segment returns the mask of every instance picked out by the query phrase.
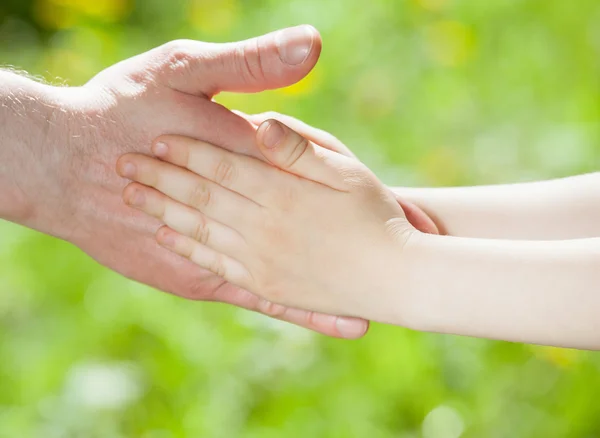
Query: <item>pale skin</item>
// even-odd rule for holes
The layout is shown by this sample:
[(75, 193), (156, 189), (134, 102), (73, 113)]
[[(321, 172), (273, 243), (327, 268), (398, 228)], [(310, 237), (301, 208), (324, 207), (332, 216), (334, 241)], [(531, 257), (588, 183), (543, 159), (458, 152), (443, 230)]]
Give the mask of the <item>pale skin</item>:
[(426, 211), (433, 217), (444, 233), (455, 236), (500, 239), (529, 240), (555, 240), (600, 237), (600, 172), (546, 181), (488, 186), (445, 188), (398, 188), (393, 190), (404, 198), (411, 201)]
[[(211, 100), (218, 92), (257, 92), (291, 85), (310, 73), (320, 55), (321, 37), (311, 26), (299, 26), (240, 42), (216, 44), (187, 40), (173, 41), (109, 67), (80, 87), (56, 87), (36, 82), (20, 74), (0, 70), (0, 217), (71, 242), (102, 264), (130, 278), (188, 299), (224, 302), (266, 314), (331, 336), (353, 338), (361, 337), (369, 327), (366, 320), (334, 316), (277, 305), (236, 285), (230, 283), (157, 245), (153, 235), (162, 224), (158, 221), (123, 205), (120, 194), (127, 182), (114, 172), (115, 162), (125, 152), (150, 153), (149, 146), (153, 138), (165, 134), (185, 135), (211, 142), (221, 147), (260, 157), (254, 141), (255, 127), (246, 116), (233, 113)], [(409, 217), (420, 230), (435, 231), (435, 227), (422, 211), (410, 203), (402, 201)], [(352, 153), (339, 142), (329, 142), (330, 147), (350, 157)]]
[[(231, 153), (207, 143), (179, 136), (160, 136), (152, 147), (156, 158), (128, 153), (118, 161), (118, 172), (135, 181), (122, 193), (126, 203), (166, 223), (155, 235), (159, 244), (224, 278), (275, 303), (329, 313), (355, 316), (420, 330), (586, 349), (600, 349), (600, 293), (600, 241), (590, 215), (600, 222), (597, 194), (598, 174), (560, 181), (526, 185), (523, 196), (513, 186), (486, 188), (441, 190), (438, 198), (435, 189), (406, 190), (406, 197), (435, 214), (442, 228), (471, 237), (440, 236), (421, 233), (412, 226), (388, 189), (361, 163), (316, 144), (320, 133), (303, 128), (313, 142), (278, 121), (266, 120), (255, 134), (260, 151), (269, 164), (251, 157)], [(499, 196), (483, 205), (501, 212), (502, 201), (510, 213), (518, 215), (502, 233), (501, 222), (492, 220), (470, 231), (471, 213), (488, 214), (476, 203), (485, 201), (485, 192)], [(534, 230), (533, 223), (554, 211), (560, 215)], [(565, 227), (571, 230), (557, 232), (558, 238), (575, 237), (570, 240), (542, 240)], [(552, 207), (551, 195), (540, 196), (549, 187), (560, 205)], [(446, 201), (441, 194), (449, 192), (451, 201)], [(509, 204), (518, 198), (517, 208)]]

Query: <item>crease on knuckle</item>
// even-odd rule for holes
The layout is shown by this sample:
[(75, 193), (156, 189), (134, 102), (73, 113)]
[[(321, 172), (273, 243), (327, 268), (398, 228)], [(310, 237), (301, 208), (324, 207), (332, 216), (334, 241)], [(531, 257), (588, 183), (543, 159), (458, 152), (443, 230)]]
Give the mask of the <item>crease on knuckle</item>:
[(369, 176), (369, 170), (363, 163), (356, 163), (352, 166), (344, 167), (339, 170), (340, 175), (344, 183), (350, 188), (368, 192), (375, 187), (373, 180)]
[(160, 68), (165, 74), (174, 75), (187, 75), (192, 73), (200, 58), (206, 57), (202, 55), (203, 51), (198, 49), (199, 42), (183, 39), (178, 39), (167, 43), (162, 46), (160, 52), (161, 53), (159, 62)]
[(313, 327), (317, 326), (316, 315), (317, 314), (313, 311), (307, 311), (305, 318), (305, 322), (308, 327)]
[(219, 160), (214, 170), (214, 181), (218, 184), (229, 189), (237, 176), (237, 170), (233, 163), (226, 158), (224, 158)]
[(200, 301), (209, 301), (213, 300), (211, 293), (211, 289), (207, 285), (201, 278), (194, 277), (189, 280), (185, 282), (183, 287), (181, 288), (181, 292), (175, 294), (189, 300)]
[(185, 39), (177, 39), (179, 40), (174, 40), (167, 43), (163, 46), (164, 58), (165, 63), (172, 67), (175, 66), (188, 64), (194, 57), (190, 49), (190, 41)]
[(261, 313), (274, 318), (282, 318), (285, 314), (287, 310), (285, 306), (278, 304), (264, 298), (262, 298), (258, 301), (257, 308)]
[(241, 73), (242, 77), (246, 78), (247, 83), (263, 82), (265, 78), (265, 71), (262, 64), (263, 60), (258, 39), (253, 40), (241, 45), (237, 48), (237, 68)]
[(197, 241), (204, 245), (208, 244), (210, 237), (210, 228), (207, 223), (206, 219), (202, 216), (203, 217), (199, 217), (192, 234), (192, 237)]
[(227, 273), (225, 265), (224, 257), (220, 254), (216, 254), (214, 258), (211, 262), (209, 268), (209, 270), (219, 277), (224, 278), (226, 278), (225, 277)]
[(286, 161), (284, 164), (286, 168), (291, 169), (308, 149), (309, 143), (307, 139), (299, 135), (299, 139), (290, 147), (290, 152)]
[(199, 182), (201, 183), (196, 184), (192, 190), (189, 197), (188, 204), (195, 209), (200, 211), (207, 208), (211, 204), (212, 200), (212, 194), (210, 189), (205, 183)]

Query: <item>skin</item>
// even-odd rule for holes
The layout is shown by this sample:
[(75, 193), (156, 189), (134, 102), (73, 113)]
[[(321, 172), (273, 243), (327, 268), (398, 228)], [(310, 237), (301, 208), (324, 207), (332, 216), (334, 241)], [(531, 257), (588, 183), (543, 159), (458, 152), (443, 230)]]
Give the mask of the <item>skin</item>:
[[(586, 349), (600, 349), (600, 321), (597, 316), (600, 305), (600, 238), (547, 241), (480, 239), (424, 234), (413, 227), (387, 188), (360, 162), (317, 145), (276, 120), (267, 120), (256, 132), (258, 147), (270, 165), (254, 158), (227, 152), (208, 143), (178, 136), (161, 136), (153, 146), (155, 158), (133, 154), (123, 156), (118, 163), (119, 172), (136, 181), (123, 192), (126, 203), (167, 223), (155, 236), (161, 245), (222, 277), (274, 302), (324, 312), (356, 316), (422, 330)], [(596, 199), (581, 205), (591, 213), (599, 211)], [(581, 177), (581, 189), (590, 182)], [(535, 212), (536, 198), (529, 199)]]
[[(377, 301), (364, 291), (374, 289), (378, 294), (386, 294), (379, 282), (362, 274), (363, 270), (384, 275), (396, 268), (391, 257), (381, 257), (379, 251), (389, 239), (402, 243), (414, 229), (405, 216), (394, 195), (359, 161), (309, 142), (279, 122), (267, 121), (257, 131), (261, 151), (271, 162), (284, 165), (286, 172), (252, 157), (236, 155), (210, 144), (179, 136), (163, 136), (154, 144), (153, 153), (164, 161), (137, 154), (127, 154), (119, 160), (117, 167), (119, 174), (137, 181), (124, 190), (124, 198), (127, 203), (159, 219), (170, 227), (158, 230), (157, 239), (160, 244), (224, 278), (271, 301), (322, 312), (354, 315), (359, 307), (364, 318), (378, 317), (374, 307)], [(265, 145), (277, 129), (287, 132), (282, 146), (265, 152)]]
[[(355, 338), (364, 335), (368, 326), (366, 320), (332, 316), (277, 305), (233, 284), (162, 248), (155, 242), (154, 235), (162, 223), (123, 205), (120, 195), (127, 181), (114, 173), (116, 159), (125, 152), (149, 153), (152, 139), (163, 134), (179, 134), (210, 142), (224, 148), (249, 155), (259, 156), (254, 140), (256, 127), (249, 120), (214, 103), (211, 98), (220, 91), (255, 92), (291, 85), (301, 79), (313, 68), (320, 54), (321, 40), (316, 30), (309, 26), (303, 26), (236, 43), (213, 44), (184, 40), (174, 41), (119, 63), (104, 70), (82, 87), (55, 87), (37, 83), (17, 74), (0, 71), (0, 217), (66, 240), (76, 245), (102, 264), (130, 278), (188, 299), (219, 301), (254, 310), (333, 336)], [(417, 218), (426, 216), (413, 206)], [(346, 147), (337, 151), (350, 155)]]
[(526, 240), (551, 240), (587, 238), (600, 236), (600, 204), (597, 199), (600, 188), (600, 172), (547, 181), (487, 186), (440, 188), (399, 188), (393, 189), (398, 195), (420, 207), (435, 219), (440, 229), (446, 234), (463, 237)]

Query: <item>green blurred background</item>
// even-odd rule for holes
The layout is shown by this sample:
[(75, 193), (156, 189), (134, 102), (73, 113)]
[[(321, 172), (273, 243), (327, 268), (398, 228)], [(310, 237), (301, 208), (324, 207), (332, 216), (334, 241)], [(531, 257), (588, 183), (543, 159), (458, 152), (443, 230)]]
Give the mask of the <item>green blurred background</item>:
[[(362, 437), (376, 438), (541, 437), (600, 437), (600, 355), (593, 353), (419, 333), (374, 324), (367, 338), (354, 342), (334, 340), (245, 311), (216, 304), (187, 302), (123, 279), (101, 267), (70, 245), (7, 223), (0, 223), (0, 437), (132, 437), (155, 438), (188, 437)], [(113, 63), (175, 38), (227, 41), (243, 39), (286, 26), (310, 22), (322, 32), (325, 46), (320, 64), (306, 80), (290, 88), (257, 95), (224, 95), (219, 101), (246, 112), (273, 110), (291, 114), (340, 137), (390, 185), (455, 185), (522, 181), (598, 170), (600, 154), (600, 2), (596, 0), (561, 1), (537, 0), (220, 0), (0, 0), (0, 61), (56, 82), (78, 85)]]

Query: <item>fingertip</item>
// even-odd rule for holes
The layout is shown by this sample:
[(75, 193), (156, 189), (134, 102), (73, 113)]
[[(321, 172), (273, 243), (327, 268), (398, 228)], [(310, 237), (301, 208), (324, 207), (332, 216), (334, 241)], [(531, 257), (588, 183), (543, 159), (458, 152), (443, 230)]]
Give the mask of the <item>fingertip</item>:
[(156, 231), (155, 236), (157, 242), (162, 246), (169, 248), (173, 248), (175, 245), (176, 232), (167, 226), (163, 225)]
[(347, 317), (343, 317), (341, 316), (336, 318), (336, 328), (339, 334), (342, 338), (349, 339), (357, 339), (363, 337), (367, 333), (369, 326), (369, 322), (365, 320), (357, 318)]
[(169, 152), (169, 147), (167, 142), (165, 138), (160, 138), (156, 139), (151, 148), (152, 153), (157, 157), (159, 158), (163, 158), (167, 156)]
[(138, 207), (144, 204), (145, 196), (142, 185), (136, 182), (132, 182), (123, 189), (122, 196), (123, 201), (128, 205), (135, 207)]
[(286, 137), (287, 128), (277, 120), (273, 119), (270, 119), (263, 122), (259, 127), (256, 134), (259, 146), (261, 146), (267, 149), (274, 149), (284, 141), (282, 140)]
[(404, 212), (406, 217), (410, 224), (418, 230), (425, 233), (438, 235), (439, 234), (443, 234), (438, 226), (431, 216), (424, 212), (421, 208), (414, 204), (401, 198), (400, 196), (396, 195), (397, 200)]
[(289, 66), (294, 67), (302, 65), (305, 66), (313, 66), (320, 55), (322, 44), (321, 36), (315, 27), (311, 25), (302, 25), (289, 28), (277, 32), (275, 40), (276, 45), (281, 61)]
[(125, 178), (131, 178), (135, 176), (137, 168), (133, 161), (134, 155), (132, 154), (125, 154), (117, 159), (116, 166), (116, 170), (119, 175)]

